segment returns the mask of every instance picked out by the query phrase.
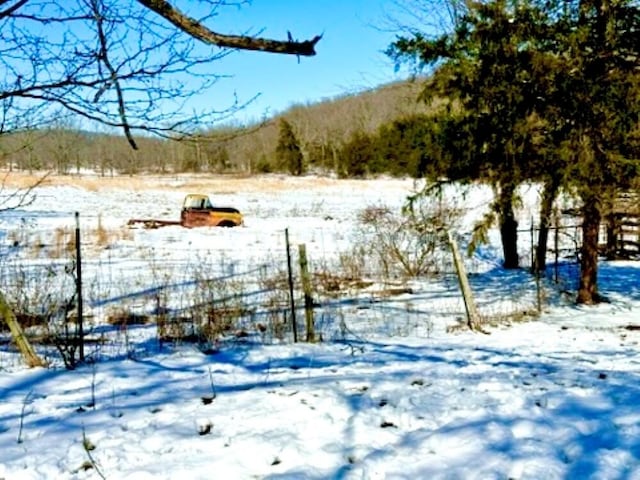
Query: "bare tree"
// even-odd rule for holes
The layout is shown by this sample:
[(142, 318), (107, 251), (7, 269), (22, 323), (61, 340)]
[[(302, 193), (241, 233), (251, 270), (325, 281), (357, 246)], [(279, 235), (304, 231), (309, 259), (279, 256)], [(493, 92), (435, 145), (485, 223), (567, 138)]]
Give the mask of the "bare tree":
[(412, 35), (416, 33), (423, 35), (429, 34), (435, 36), (454, 29), (468, 9), (469, 0), (392, 0), (387, 10), (385, 25), (379, 28), (403, 35)]
[[(192, 112), (184, 107), (190, 98), (209, 89), (222, 75), (212, 71), (212, 63), (234, 50), (249, 50), (298, 56), (312, 56), (321, 35), (305, 41), (294, 41), (290, 33), (287, 40), (279, 41), (251, 35), (229, 35), (219, 33), (209, 27), (221, 7), (244, 3), (225, 0), (193, 0), (185, 3), (194, 12), (207, 12), (199, 17), (191, 16), (164, 0), (0, 0), (0, 141), (6, 134), (32, 130), (69, 115), (123, 131), (131, 147), (138, 149), (133, 132), (146, 132), (168, 137), (187, 135), (221, 116), (243, 106), (236, 102), (217, 111)], [(0, 293), (0, 316), (11, 328), (13, 336), (30, 366), (42, 364), (26, 340), (7, 301)], [(11, 192), (0, 208), (15, 208), (29, 202), (36, 184), (27, 189)]]
[(249, 50), (297, 56), (313, 56), (321, 35), (305, 41), (285, 40), (273, 40), (251, 35), (231, 35), (218, 33), (210, 27), (222, 7), (247, 3), (224, 0), (201, 0), (186, 2), (191, 12), (207, 12), (199, 16), (192, 16), (179, 9), (171, 2), (159, 0), (69, 0), (62, 2), (51, 0), (0, 0), (0, 71), (5, 72), (0, 78), (0, 134), (32, 127), (64, 114), (70, 114), (122, 130), (133, 148), (137, 148), (132, 132), (149, 132), (169, 137), (185, 135), (243, 106), (236, 101), (213, 111), (192, 111), (184, 107), (188, 99), (211, 88), (223, 76), (212, 69), (215, 61), (235, 50)]

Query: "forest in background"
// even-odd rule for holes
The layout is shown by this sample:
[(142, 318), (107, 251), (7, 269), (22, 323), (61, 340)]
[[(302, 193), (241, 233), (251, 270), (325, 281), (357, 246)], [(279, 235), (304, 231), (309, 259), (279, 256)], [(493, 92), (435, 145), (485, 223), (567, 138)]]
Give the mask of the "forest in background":
[[(23, 171), (51, 171), (60, 174), (74, 174), (81, 171), (92, 170), (102, 175), (188, 172), (237, 173), (244, 174), (278, 172), (299, 174), (311, 171), (315, 173), (337, 173), (343, 176), (360, 176), (366, 173), (391, 173), (399, 175), (415, 174), (402, 165), (396, 166), (392, 159), (385, 165), (359, 165), (360, 158), (344, 158), (352, 144), (375, 135), (381, 127), (391, 125), (396, 121), (425, 113), (429, 108), (417, 100), (422, 86), (420, 81), (409, 81), (390, 84), (371, 90), (310, 104), (295, 105), (283, 112), (260, 123), (240, 126), (222, 125), (183, 140), (136, 136), (139, 149), (134, 151), (122, 134), (110, 134), (85, 131), (65, 122), (46, 128), (24, 131), (0, 137), (0, 161), (5, 169)], [(294, 166), (281, 151), (284, 144), (285, 150), (298, 149), (301, 156)]]

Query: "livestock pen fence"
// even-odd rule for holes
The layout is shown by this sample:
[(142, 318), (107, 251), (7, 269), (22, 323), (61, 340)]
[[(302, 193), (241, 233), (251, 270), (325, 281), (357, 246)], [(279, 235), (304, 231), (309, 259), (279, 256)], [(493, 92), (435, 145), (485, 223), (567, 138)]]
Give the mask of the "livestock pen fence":
[[(581, 218), (575, 210), (569, 210), (561, 214), (556, 212), (548, 229), (547, 245), (545, 261), (546, 266), (543, 277), (550, 281), (549, 285), (560, 291), (569, 292), (577, 290), (580, 276), (581, 249), (583, 236)], [(640, 260), (640, 215), (618, 209), (603, 218), (598, 234), (598, 248), (601, 259), (611, 261), (619, 260), (634, 261)], [(532, 217), (529, 226), (518, 230), (519, 235), (527, 239), (527, 244), (531, 246), (521, 257), (521, 266), (530, 270), (535, 275), (536, 256), (537, 244), (539, 240), (540, 226)]]
[[(86, 255), (78, 222), (67, 246), (62, 247), (55, 241), (32, 244), (26, 239), (19, 244), (10, 240), (18, 235), (7, 235), (0, 270), (0, 287), (20, 324), (40, 354), (54, 362), (60, 358), (71, 368), (79, 360), (142, 355), (146, 351), (191, 341), (204, 350), (214, 350), (228, 343), (270, 343), (305, 341), (347, 341), (372, 335), (418, 335), (428, 337), (439, 323), (464, 323), (470, 309), (461, 293), (460, 282), (450, 250), (446, 247), (430, 251), (428, 258), (429, 268), (411, 278), (389, 264), (382, 265), (366, 252), (357, 255), (359, 244), (348, 252), (309, 253), (304, 243), (289, 242), (289, 230), (284, 232), (282, 248), (263, 259), (246, 261), (220, 256), (217, 252), (190, 249), (183, 246), (157, 246), (143, 252), (136, 246), (105, 247), (101, 252)], [(504, 272), (494, 260), (476, 256), (463, 260), (474, 302), (481, 317), (506, 318), (513, 312), (528, 312), (536, 308), (536, 299), (533, 278), (524, 271)], [(6, 348), (11, 348), (11, 335), (4, 333)]]

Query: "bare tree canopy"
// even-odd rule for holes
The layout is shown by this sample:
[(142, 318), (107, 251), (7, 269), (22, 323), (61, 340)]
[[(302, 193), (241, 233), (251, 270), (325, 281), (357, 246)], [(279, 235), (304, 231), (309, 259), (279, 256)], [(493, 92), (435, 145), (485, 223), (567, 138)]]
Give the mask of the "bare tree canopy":
[(297, 56), (313, 56), (321, 35), (304, 41), (294, 41), (289, 33), (287, 40), (274, 40), (246, 34), (234, 35), (221, 34), (210, 28), (222, 8), (248, 2), (221, 0), (184, 1), (185, 9), (176, 8), (175, 2), (156, 0), (0, 0), (0, 134), (41, 126), (66, 114), (76, 115), (88, 121), (123, 130), (131, 146), (136, 147), (132, 131), (148, 132), (166, 136), (183, 135), (241, 109), (243, 104), (233, 99), (215, 99), (222, 106), (212, 110), (193, 111), (187, 104), (189, 99), (206, 92), (225, 75), (216, 71), (216, 61), (237, 49)]

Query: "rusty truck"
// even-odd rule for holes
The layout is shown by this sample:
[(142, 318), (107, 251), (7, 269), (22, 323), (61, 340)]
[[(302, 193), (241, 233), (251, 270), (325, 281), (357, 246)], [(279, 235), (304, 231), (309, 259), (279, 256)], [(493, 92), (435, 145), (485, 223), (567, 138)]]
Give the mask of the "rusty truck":
[(151, 219), (138, 218), (130, 219), (127, 224), (132, 227), (141, 226), (145, 228), (155, 228), (178, 225), (187, 228), (212, 226), (223, 227), (234, 227), (243, 225), (244, 221), (242, 213), (238, 209), (231, 207), (226, 207), (214, 206), (207, 195), (203, 194), (189, 194), (184, 198), (179, 220)]

